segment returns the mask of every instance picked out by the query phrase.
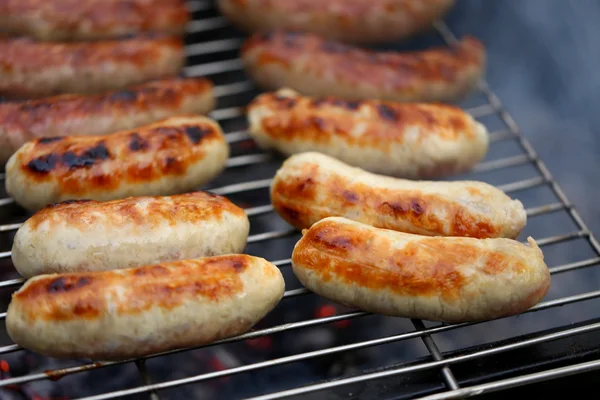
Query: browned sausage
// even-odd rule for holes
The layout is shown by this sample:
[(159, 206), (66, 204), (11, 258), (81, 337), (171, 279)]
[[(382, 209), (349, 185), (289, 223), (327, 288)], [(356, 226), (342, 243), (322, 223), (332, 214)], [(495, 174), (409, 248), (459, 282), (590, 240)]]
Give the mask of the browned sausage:
[(206, 116), (181, 116), (169, 118), (131, 130), (127, 130), (99, 136), (46, 137), (31, 141), (22, 146), (6, 163), (6, 191), (19, 204), (31, 211), (36, 211), (49, 204), (76, 199), (90, 199), (104, 201), (135, 196), (168, 195), (190, 191), (212, 180), (224, 170), (230, 152), (219, 124)]
[(147, 265), (136, 268), (97, 272), (44, 275), (30, 279), (12, 298), (6, 318), (7, 329), (13, 341), (31, 351), (59, 358), (89, 358), (97, 360), (126, 359), (181, 348), (197, 346), (240, 334), (248, 330), (276, 306), (282, 297), (285, 287), (283, 276), (276, 266), (262, 258), (239, 254), (234, 254)]
[(308, 96), (335, 96), (350, 100), (371, 99), (410, 102), (453, 102), (463, 99), (473, 91), (484, 73), (486, 60), (484, 48), (480, 41), (470, 36), (464, 37), (455, 47), (439, 47), (413, 52), (374, 51), (326, 40), (316, 35), (290, 32), (272, 32), (265, 34), (256, 34), (247, 40), (242, 49), (242, 56), (247, 73), (263, 89), (276, 90), (285, 86)]
[(433, 179), (468, 171), (486, 155), (489, 145), (489, 137), (486, 127), (460, 108), (445, 104), (381, 102), (373, 100), (349, 101), (329, 96), (320, 98), (301, 96), (289, 89), (281, 89), (276, 92), (262, 93), (251, 102), (247, 108), (250, 134), (259, 146), (288, 156), (309, 151), (324, 153), (357, 167), (376, 173), (412, 179)]
[(108, 39), (126, 35), (152, 32), (182, 35), (190, 16), (183, 0), (21, 0), (0, 0), (0, 32), (18, 36), (27, 36), (44, 41), (62, 41)]
[(153, 79), (179, 74), (185, 62), (183, 42), (180, 38), (154, 35), (147, 35), (133, 38), (93, 42), (59, 43), (40, 42), (23, 38), (0, 40), (0, 95), (9, 98), (35, 98), (64, 93), (98, 93), (104, 91), (121, 89)]
[(479, 239), (462, 237), (437, 237), (423, 236), (376, 228), (366, 224), (339, 217), (329, 217), (319, 221), (306, 231), (293, 250), (292, 259), (293, 271), (303, 285), (312, 291), (328, 299), (366, 311), (393, 316), (455, 323), (487, 320), (514, 315), (525, 311), (542, 300), (548, 292), (551, 284), (551, 277), (542, 252), (533, 238), (528, 238), (528, 245), (506, 238)]
[(444, 15), (454, 4), (456, 0), (327, 0), (296, 0), (292, 1), (270, 0), (218, 0), (218, 6), (221, 12), (237, 27), (247, 32), (262, 32), (281, 29), (314, 33), (326, 38), (357, 44), (364, 44), (396, 41), (413, 35), (431, 26), (433, 21)]
[(61, 95), (40, 99), (0, 103), (0, 163), (4, 164), (13, 153), (27, 141), (42, 137), (55, 137), (73, 135), (101, 135), (145, 125), (171, 116), (187, 114), (205, 114), (213, 110), (216, 102), (213, 91), (213, 82), (204, 78), (187, 78), (175, 77), (155, 80), (118, 91), (112, 91), (95, 95)]

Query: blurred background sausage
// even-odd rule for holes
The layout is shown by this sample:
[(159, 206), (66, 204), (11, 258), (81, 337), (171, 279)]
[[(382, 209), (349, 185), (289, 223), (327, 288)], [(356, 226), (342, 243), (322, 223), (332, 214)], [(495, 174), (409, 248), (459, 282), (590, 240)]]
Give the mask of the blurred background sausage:
[(7, 0), (0, 0), (0, 33), (16, 36), (27, 36), (42, 41), (65, 41), (109, 39), (143, 33), (162, 33), (174, 35), (183, 35), (186, 23), (190, 20), (190, 15), (183, 0)]
[(180, 74), (185, 63), (185, 57), (182, 38), (160, 35), (145, 35), (132, 38), (92, 42), (40, 42), (28, 38), (0, 39), (0, 96), (8, 98), (36, 98), (67, 93), (91, 94), (111, 90), (118, 90), (150, 80)]

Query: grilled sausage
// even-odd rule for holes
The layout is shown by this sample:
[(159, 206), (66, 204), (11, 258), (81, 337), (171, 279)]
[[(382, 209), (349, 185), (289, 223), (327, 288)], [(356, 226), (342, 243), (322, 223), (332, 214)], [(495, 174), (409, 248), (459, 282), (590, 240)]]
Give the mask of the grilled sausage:
[(356, 0), (301, 0), (291, 1), (269, 0), (218, 0), (219, 11), (238, 28), (250, 33), (277, 30), (289, 30), (314, 33), (323, 37), (348, 43), (365, 44), (390, 42), (400, 40), (416, 34), (432, 26), (433, 21), (443, 16), (454, 4), (456, 0), (376, 0), (372, 1)]
[(513, 200), (502, 191), (484, 182), (470, 181), (413, 181), (376, 175), (346, 164), (336, 159), (320, 153), (303, 153), (288, 158), (276, 173), (270, 188), (271, 201), (276, 212), (286, 221), (298, 229), (303, 229), (326, 217), (335, 216), (343, 217), (382, 228), (427, 236), (462, 236), (480, 238), (492, 238), (497, 237), (516, 238), (526, 224), (527, 218), (523, 205), (519, 200)]
[(26, 36), (45, 41), (64, 41), (108, 39), (143, 33), (165, 33), (175, 35), (183, 35), (186, 23), (191, 19), (183, 1), (177, 0), (54, 0), (50, 1), (38, 0), (0, 0), (0, 32), (18, 36)]
[(236, 254), (171, 262), (103, 272), (43, 275), (31, 279), (13, 295), (6, 317), (8, 334), (14, 342), (31, 351), (57, 358), (88, 358), (96, 360), (117, 360), (143, 356), (175, 349), (205, 345), (218, 340), (241, 334), (248, 330), (273, 309), (283, 296), (285, 286), (282, 274), (276, 266), (261, 258), (247, 255)]
[(461, 109), (450, 105), (421, 103), (417, 104), (383, 102), (375, 100), (349, 101), (333, 97), (312, 98), (300, 96), (292, 90), (283, 89), (276, 92), (262, 94), (252, 101), (248, 108), (249, 132), (261, 148), (274, 150), (287, 156), (307, 151), (316, 151), (328, 154), (348, 163), (375, 173), (413, 179), (438, 178), (468, 171), (486, 155), (489, 144), (487, 128)]
[(349, 100), (364, 99), (375, 99), (408, 102), (452, 102), (464, 99), (475, 89), (485, 69), (485, 57), (483, 45), (474, 37), (465, 37), (453, 48), (442, 47), (419, 51), (402, 53), (389, 51), (378, 52), (342, 44), (338, 42), (325, 40), (313, 34), (290, 32), (273, 32), (265, 34), (255, 34), (243, 44), (242, 57), (248, 75), (263, 89), (274, 90), (285, 87), (297, 90), (304, 95), (341, 97)]
[(55, 43), (40, 42), (25, 38), (0, 40), (0, 95), (9, 98), (36, 98), (67, 93), (89, 94), (121, 89), (150, 80), (180, 74), (185, 61), (183, 42), (180, 38), (150, 35), (125, 39), (101, 41), (97, 42)]
[(229, 147), (219, 125), (208, 117), (180, 116), (170, 118), (132, 130), (99, 136), (45, 137), (26, 143), (10, 158), (6, 166), (6, 190), (18, 204), (31, 211), (36, 211), (49, 204), (76, 199), (90, 199), (103, 201), (143, 195), (149, 196), (168, 195), (190, 191), (210, 181), (224, 170), (229, 154)]
[(27, 141), (41, 137), (53, 137), (79, 134), (100, 135), (133, 128), (176, 115), (193, 114), (206, 114), (213, 110), (216, 103), (212, 81), (204, 78), (191, 78), (176, 77), (155, 80), (129, 87), (125, 90), (107, 92), (95, 95), (72, 95), (67, 94), (34, 100), (0, 103), (0, 163), (5, 164), (9, 157)]
[(549, 290), (551, 279), (543, 254), (532, 237), (528, 238), (529, 246), (508, 238), (477, 239), (473, 238), (421, 236), (377, 228), (341, 217), (331, 217), (316, 222), (303, 236), (295, 246), (292, 256), (293, 271), (302, 284), (310, 290), (333, 301), (365, 311), (399, 317), (414, 318), (452, 323), (488, 320), (519, 314), (541, 301)]
[(142, 196), (104, 202), (89, 200), (68, 201), (47, 207), (34, 214), (16, 232), (12, 249), (12, 260), (15, 267), (22, 276), (28, 278), (40, 274), (96, 271), (140, 266), (153, 263), (241, 252), (245, 247), (249, 230), (249, 221), (244, 211), (223, 197), (198, 191), (186, 194), (158, 197)]

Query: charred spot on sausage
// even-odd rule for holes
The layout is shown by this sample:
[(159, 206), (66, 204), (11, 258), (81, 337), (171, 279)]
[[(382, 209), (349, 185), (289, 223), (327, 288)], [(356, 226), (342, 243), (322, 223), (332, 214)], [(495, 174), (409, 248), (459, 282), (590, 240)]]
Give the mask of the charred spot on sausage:
[(281, 208), (281, 212), (286, 215), (293, 220), (297, 221), (298, 220), (300, 216), (300, 212), (296, 210), (286, 206), (282, 206)]
[(48, 292), (51, 293), (65, 292), (85, 286), (91, 283), (91, 279), (87, 277), (81, 277), (75, 280), (63, 277), (60, 277), (53, 280), (48, 286)]
[(406, 213), (409, 211), (409, 207), (406, 205), (402, 203), (398, 202), (395, 203), (383, 202), (382, 207), (390, 208), (393, 213)]
[(96, 161), (105, 159), (110, 157), (108, 150), (103, 143), (99, 143), (99, 144), (85, 151), (82, 155), (78, 156), (74, 152), (70, 151), (64, 152), (62, 159), (63, 163), (69, 168), (78, 168), (85, 167), (93, 165)]
[(137, 93), (133, 91), (129, 91), (125, 90), (126, 91), (118, 91), (111, 94), (110, 97), (111, 100), (120, 101), (134, 101), (137, 99), (138, 95)]
[(274, 98), (282, 108), (285, 108), (289, 109), (295, 106), (297, 101), (296, 99), (289, 97), (277, 95), (275, 95)]
[(376, 106), (376, 107), (380, 116), (384, 119), (386, 119), (392, 121), (396, 121), (398, 117), (397, 116), (396, 111), (394, 110), (390, 107), (384, 104), (380, 104)]
[(21, 112), (22, 111), (29, 112), (37, 112), (38, 110), (42, 112), (47, 110), (51, 108), (53, 104), (46, 102), (24, 102), (20, 107)]
[(48, 173), (52, 171), (56, 166), (56, 165), (59, 160), (59, 155), (52, 153), (45, 155), (41, 156), (32, 160), (27, 164), (27, 168), (33, 172), (42, 173)]
[(414, 214), (419, 215), (423, 214), (424, 210), (423, 206), (422, 206), (418, 200), (412, 200), (411, 203), (411, 208)]
[(283, 38), (285, 47), (286, 46), (290, 46), (290, 47), (295, 45), (298, 37), (302, 36), (302, 32), (296, 32), (291, 31), (284, 33)]
[(74, 204), (80, 204), (92, 202), (95, 200), (87, 199), (69, 199), (71, 200), (66, 200), (61, 202), (49, 204), (46, 208), (58, 207), (59, 206)]
[(317, 233), (314, 237), (315, 240), (330, 248), (336, 248), (349, 249), (353, 247), (353, 243), (351, 238), (346, 237), (342, 236), (335, 236), (331, 237), (330, 232), (326, 231), (322, 231)]
[(312, 120), (313, 124), (320, 130), (325, 130), (326, 126), (326, 123), (324, 119), (320, 117), (316, 117), (316, 116), (312, 118)]
[(312, 106), (317, 107), (324, 105), (328, 105), (340, 107), (350, 110), (358, 110), (361, 104), (361, 101), (352, 101), (341, 99), (321, 98), (323, 99), (316, 99), (312, 100)]
[(242, 261), (238, 260), (233, 260), (232, 263), (233, 268), (236, 272), (240, 272), (244, 270), (245, 269), (245, 265)]
[(185, 134), (189, 137), (192, 142), (196, 144), (200, 143), (204, 137), (211, 133), (213, 131), (209, 128), (196, 126), (186, 126), (182, 129), (184, 129)]
[(43, 137), (39, 139), (38, 138), (38, 143), (43, 144), (45, 144), (54, 142), (59, 141), (64, 139), (64, 137), (60, 137), (56, 136), (58, 137)]
[(339, 54), (345, 53), (352, 49), (353, 48), (349, 46), (338, 42), (332, 41), (326, 41), (321, 44), (321, 49), (326, 52), (331, 53), (341, 53)]
[(354, 203), (358, 201), (359, 197), (358, 197), (357, 193), (348, 190), (344, 190), (342, 194), (345, 200), (351, 203)]
[(266, 31), (268, 32), (263, 32), (259, 34), (257, 34), (256, 38), (261, 41), (268, 41), (274, 38), (275, 34), (273, 31)]
[(144, 139), (136, 132), (132, 132), (130, 136), (130, 140), (129, 147), (130, 150), (135, 151), (145, 150), (149, 147), (149, 143)]

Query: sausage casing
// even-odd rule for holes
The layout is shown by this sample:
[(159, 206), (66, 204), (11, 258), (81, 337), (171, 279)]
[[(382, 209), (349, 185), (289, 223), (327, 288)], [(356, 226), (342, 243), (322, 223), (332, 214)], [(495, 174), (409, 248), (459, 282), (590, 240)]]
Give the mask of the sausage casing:
[(119, 91), (114, 91), (93, 95), (85, 95), (67, 94), (39, 99), (23, 101), (8, 101), (0, 104), (0, 163), (4, 164), (13, 153), (26, 142), (35, 138), (74, 135), (101, 135), (123, 130), (130, 129), (176, 115), (199, 114), (207, 114), (215, 108), (214, 84), (210, 80), (203, 78), (192, 78), (174, 77), (154, 80)]
[(199, 191), (191, 193), (159, 197), (143, 196), (105, 202), (89, 200), (68, 201), (47, 207), (32, 215), (16, 232), (12, 249), (12, 261), (18, 272), (26, 278), (42, 274), (74, 272), (84, 272), (134, 267), (161, 262), (225, 254), (240, 253), (245, 247), (249, 231), (249, 221), (245, 211), (224, 197)]
[(375, 100), (349, 101), (333, 97), (312, 98), (301, 96), (291, 89), (284, 89), (274, 92), (261, 94), (250, 103), (248, 108), (249, 132), (261, 148), (274, 150), (287, 156), (308, 151), (316, 151), (330, 155), (350, 164), (372, 172), (412, 179), (431, 179), (466, 172), (485, 157), (489, 144), (489, 136), (486, 127), (458, 107), (441, 104), (417, 104), (384, 102)]
[(45, 41), (82, 41), (114, 38), (143, 33), (165, 33), (175, 35), (183, 35), (186, 22), (191, 18), (183, 0), (54, 0), (50, 1), (38, 0), (0, 0), (0, 32), (18, 36), (26, 36)]
[(303, 153), (288, 158), (276, 173), (270, 188), (271, 202), (276, 212), (286, 221), (298, 229), (307, 228), (322, 218), (333, 216), (344, 217), (381, 228), (429, 236), (462, 236), (480, 238), (507, 237), (516, 238), (527, 223), (527, 215), (520, 200), (513, 200), (501, 190), (484, 182), (472, 181), (414, 181), (376, 175), (346, 164), (338, 160), (320, 153)]
[(77, 136), (41, 138), (26, 143), (10, 158), (6, 166), (6, 191), (19, 204), (31, 211), (36, 211), (50, 204), (74, 199), (111, 200), (134, 196), (146, 196), (169, 195), (190, 191), (210, 181), (224, 170), (229, 153), (229, 147), (220, 127), (215, 121), (203, 116), (177, 116), (134, 129), (101, 136)]
[(340, 217), (329, 217), (314, 224), (295, 245), (292, 257), (293, 271), (303, 285), (313, 292), (331, 300), (366, 311), (393, 316), (454, 323), (486, 320), (519, 314), (541, 301), (549, 290), (551, 279), (543, 254), (532, 237), (528, 238), (529, 246), (511, 239), (501, 238), (480, 239), (460, 237), (436, 237), (422, 236), (382, 229)]
[(374, 51), (326, 40), (314, 34), (290, 32), (271, 32), (264, 34), (255, 34), (246, 41), (242, 48), (242, 58), (248, 75), (263, 89), (272, 90), (287, 87), (309, 96), (335, 96), (350, 100), (365, 99), (374, 99), (403, 102), (456, 102), (469, 96), (476, 87), (484, 73), (486, 60), (484, 47), (481, 42), (467, 35), (453, 47), (441, 47), (412, 52)]
[(153, 79), (157, 79), (179, 74), (185, 62), (182, 38), (159, 35), (141, 35), (133, 38), (92, 42), (40, 42), (25, 38), (0, 40), (0, 96), (8, 98), (28, 99), (70, 93), (89, 94), (121, 89)]
[(269, 0), (218, 0), (219, 11), (237, 27), (247, 32), (266, 32), (280, 29), (313, 33), (323, 37), (348, 43), (361, 44), (381, 43), (401, 40), (431, 27), (433, 22), (444, 15), (454, 4), (456, 0), (375, 0), (371, 1), (357, 0), (301, 0), (291, 1)]
[(276, 306), (282, 297), (285, 287), (283, 277), (277, 267), (262, 258), (235, 254), (164, 263), (102, 272), (43, 275), (28, 280), (22, 288), (13, 294), (6, 318), (7, 331), (14, 342), (29, 350), (57, 358), (89, 358), (97, 360), (115, 360), (132, 358), (175, 349), (205, 345), (211, 342), (240, 334), (248, 330)]

